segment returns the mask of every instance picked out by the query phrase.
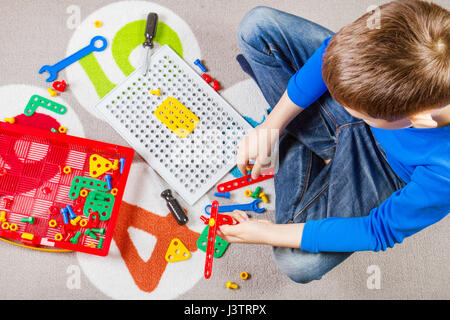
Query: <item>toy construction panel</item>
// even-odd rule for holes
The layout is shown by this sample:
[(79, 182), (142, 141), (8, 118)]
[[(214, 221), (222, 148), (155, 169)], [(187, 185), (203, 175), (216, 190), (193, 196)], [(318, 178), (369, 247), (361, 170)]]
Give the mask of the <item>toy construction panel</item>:
[[(89, 181), (95, 182), (101, 179), (104, 184), (104, 175), (94, 179), (90, 176), (89, 159), (91, 155), (95, 154), (105, 158), (113, 163), (126, 155), (97, 148), (91, 141), (85, 145), (65, 142), (66, 136), (60, 135), (59, 141), (51, 140), (44, 137), (27, 134), (23, 135), (9, 132), (5, 127), (0, 126), (0, 236), (21, 241), (27, 245), (40, 246), (48, 246), (92, 253), (102, 255), (106, 254), (104, 248), (108, 248), (112, 237), (115, 220), (112, 216), (107, 219), (96, 219), (95, 212), (90, 218), (83, 211), (87, 203), (88, 195), (93, 191), (89, 185), (80, 188), (81, 194), (73, 199), (69, 198), (69, 192), (75, 181), (76, 177), (84, 177)], [(115, 170), (112, 168), (104, 173), (112, 176), (112, 188), (116, 188), (114, 194), (125, 187), (127, 177), (120, 174), (119, 169)], [(72, 207), (72, 213), (67, 212), (68, 223), (65, 223), (63, 215), (60, 210), (68, 206)], [(97, 233), (85, 233), (88, 228), (95, 229)], [(113, 204), (120, 207), (120, 200)], [(110, 190), (102, 190), (110, 196)], [(114, 213), (118, 212), (115, 207)]]
[[(133, 147), (170, 185), (188, 204), (192, 205), (232, 169), (236, 162), (238, 143), (251, 127), (208, 83), (171, 49), (167, 45), (162, 47), (152, 56), (149, 71), (145, 74), (142, 68), (135, 71), (121, 84), (113, 90), (96, 106), (106, 119)], [(156, 116), (155, 111), (168, 99), (178, 102), (189, 111), (196, 124), (180, 134)], [(158, 94), (153, 93), (159, 90)]]

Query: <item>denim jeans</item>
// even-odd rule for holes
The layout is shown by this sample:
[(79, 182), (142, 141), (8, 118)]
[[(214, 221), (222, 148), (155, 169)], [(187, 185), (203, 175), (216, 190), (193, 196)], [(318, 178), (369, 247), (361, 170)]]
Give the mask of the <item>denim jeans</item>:
[[(279, 163), (274, 180), (276, 197), (276, 224), (298, 223), (331, 217), (357, 217), (366, 215), (397, 190), (406, 185), (393, 171), (387, 162), (384, 151), (373, 136), (370, 127), (361, 120), (353, 117), (326, 92), (323, 96), (297, 116), (287, 127), (279, 139)], [(290, 14), (266, 7), (257, 7), (248, 12), (240, 24), (238, 34), (238, 41), (240, 49), (252, 70), (256, 81), (269, 105), (272, 109), (285, 91), (289, 80), (302, 66), (321, 44), (324, 39), (333, 35), (331, 31), (312, 22)], [(351, 252), (334, 253), (330, 252), (312, 253), (293, 248), (273, 247), (274, 259), (280, 269), (295, 282), (304, 283), (319, 279), (330, 270), (350, 256)], [(326, 166), (325, 159), (332, 159)]]

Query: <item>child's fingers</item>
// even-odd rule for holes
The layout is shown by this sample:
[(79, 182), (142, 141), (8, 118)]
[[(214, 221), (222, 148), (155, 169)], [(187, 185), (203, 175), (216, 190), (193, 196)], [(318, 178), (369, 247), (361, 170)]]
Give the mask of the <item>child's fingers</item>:
[(237, 157), (237, 165), (240, 172), (244, 175), (246, 175), (246, 168), (248, 165), (249, 160), (248, 147), (248, 138), (246, 135), (241, 141), (238, 152)]
[(238, 222), (241, 223), (245, 221), (249, 220), (249, 218), (245, 212), (239, 210), (235, 210), (229, 215)]
[(261, 171), (262, 165), (261, 161), (257, 158), (254, 165), (253, 166), (251, 173), (251, 178), (253, 179), (257, 179), (259, 176)]

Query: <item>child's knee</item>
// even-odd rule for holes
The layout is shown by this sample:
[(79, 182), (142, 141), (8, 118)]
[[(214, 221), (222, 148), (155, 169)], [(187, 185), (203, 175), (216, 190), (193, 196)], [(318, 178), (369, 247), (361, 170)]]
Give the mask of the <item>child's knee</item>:
[(274, 9), (268, 7), (262, 6), (257, 6), (249, 11), (244, 17), (239, 26), (238, 31), (238, 39), (239, 47), (243, 45), (252, 43), (260, 32), (263, 31), (260, 29), (264, 28), (264, 25), (270, 21), (269, 17), (274, 13)]
[(297, 249), (278, 247), (273, 247), (273, 253), (274, 259), (277, 265), (289, 278), (295, 282), (304, 284), (308, 283), (312, 281), (321, 279), (323, 274), (319, 272), (321, 268), (319, 268), (320, 260), (312, 256), (303, 253)]

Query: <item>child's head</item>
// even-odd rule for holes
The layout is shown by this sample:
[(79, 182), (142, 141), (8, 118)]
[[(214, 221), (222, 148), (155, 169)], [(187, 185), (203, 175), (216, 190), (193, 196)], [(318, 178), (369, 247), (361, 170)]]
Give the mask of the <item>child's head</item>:
[(351, 24), (344, 27), (332, 38), (324, 57), (323, 78), (332, 96), (352, 114), (375, 126), (389, 128), (398, 128), (408, 126), (408, 121), (424, 114), (431, 113), (450, 104), (450, 12), (436, 4), (415, 0), (399, 0), (382, 5), (379, 9), (380, 18), (378, 26), (369, 25), (374, 13), (367, 13)]

